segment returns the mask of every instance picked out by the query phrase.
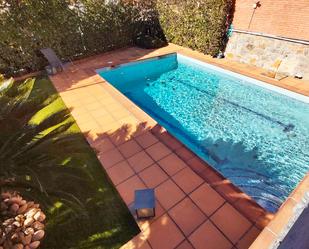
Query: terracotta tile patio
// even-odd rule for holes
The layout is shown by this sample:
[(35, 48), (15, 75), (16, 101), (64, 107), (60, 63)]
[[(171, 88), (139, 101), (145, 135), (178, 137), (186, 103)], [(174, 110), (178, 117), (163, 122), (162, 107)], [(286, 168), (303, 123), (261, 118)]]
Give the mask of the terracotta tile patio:
[[(100, 77), (94, 70), (109, 65), (110, 60), (114, 65), (122, 63), (173, 52), (178, 52), (225, 67), (230, 63), (223, 60), (217, 60), (193, 51), (173, 45), (157, 50), (146, 50), (135, 48), (130, 48), (107, 53), (82, 60), (76, 62), (64, 72), (50, 77), (67, 106), (72, 109), (72, 114), (89, 143), (97, 152), (98, 158), (126, 204), (134, 216), (132, 208), (135, 190), (150, 187), (155, 188), (156, 198), (156, 217), (150, 220), (142, 221), (137, 221), (141, 231), (138, 235), (121, 248), (124, 249), (187, 249), (221, 249), (236, 248), (241, 249), (248, 248), (271, 219), (272, 215), (259, 206), (249, 197), (205, 163), (161, 127), (151, 118)], [(259, 73), (258, 68), (255, 72), (243, 65), (233, 63), (234, 67), (228, 67), (242, 73), (264, 79)], [(284, 81), (280, 83), (284, 87), (309, 95), (309, 87)], [(279, 84), (274, 80), (267, 80), (272, 84)]]

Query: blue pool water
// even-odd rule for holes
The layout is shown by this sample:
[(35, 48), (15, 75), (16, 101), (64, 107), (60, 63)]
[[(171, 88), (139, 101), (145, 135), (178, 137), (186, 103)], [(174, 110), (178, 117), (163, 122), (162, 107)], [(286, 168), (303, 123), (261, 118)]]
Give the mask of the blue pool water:
[(276, 211), (281, 204), (307, 172), (309, 168), (309, 109), (308, 98), (303, 96), (301, 100), (295, 98), (301, 97), (294, 93), (282, 94), (283, 90), (279, 93), (261, 86), (261, 82), (211, 66), (207, 64), (182, 56), (174, 54), (168, 56), (122, 65), (116, 68), (99, 70), (100, 75), (108, 81), (145, 111), (170, 132), (194, 151), (227, 178), (256, 200), (260, 205), (272, 212)]

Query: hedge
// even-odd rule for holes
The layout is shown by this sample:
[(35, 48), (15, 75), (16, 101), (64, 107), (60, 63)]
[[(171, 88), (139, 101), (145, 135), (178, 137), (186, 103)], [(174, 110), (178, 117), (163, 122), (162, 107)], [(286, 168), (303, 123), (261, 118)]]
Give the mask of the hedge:
[(197, 50), (206, 54), (216, 55), (220, 51), (224, 50), (227, 38), (226, 33), (231, 21), (234, 7), (234, 0), (200, 0), (196, 1), (188, 0), (173, 1), (163, 0), (158, 0), (157, 7), (161, 26), (169, 42), (170, 42)]
[(136, 44), (143, 47), (147, 48), (164, 46), (168, 41), (195, 49), (208, 54), (215, 54), (224, 48), (225, 36), (229, 14), (232, 4), (232, 0), (201, 0), (197, 1), (183, 0), (150, 0), (146, 1), (140, 0), (123, 1), (89, 0), (0, 0), (0, 72), (8, 76), (22, 74), (42, 69), (47, 63), (38, 50), (43, 47), (51, 47), (64, 60), (70, 60)]
[(132, 28), (131, 21), (126, 20), (130, 17), (127, 5), (119, 4), (104, 4), (104, 1), (88, 0), (71, 2), (63, 0), (24, 0), (20, 1), (12, 0), (6, 0), (7, 5), (2, 5), (0, 11), (0, 72), (7, 74), (14, 74), (20, 70), (27, 72), (42, 69), (46, 62), (39, 53), (39, 49), (43, 47), (52, 47), (59, 56), (65, 60), (73, 59), (75, 57), (85, 56), (126, 46), (132, 44)]

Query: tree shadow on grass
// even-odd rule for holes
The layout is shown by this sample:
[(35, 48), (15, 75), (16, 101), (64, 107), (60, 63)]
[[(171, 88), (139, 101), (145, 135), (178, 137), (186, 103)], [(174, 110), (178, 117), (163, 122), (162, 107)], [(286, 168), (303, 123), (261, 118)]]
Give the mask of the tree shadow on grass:
[[(146, 123), (141, 123), (135, 127), (129, 124), (125, 124), (115, 131), (98, 134), (95, 139), (89, 138), (89, 133), (85, 132), (84, 136), (88, 138), (88, 142), (94, 147), (94, 151), (90, 146), (84, 158), (78, 158), (71, 161), (76, 166), (84, 168), (93, 180), (88, 182), (88, 186), (76, 185), (70, 183), (66, 183), (64, 178), (63, 184), (67, 186), (69, 191), (78, 195), (78, 199), (84, 203), (85, 208), (82, 212), (74, 213), (67, 207), (58, 202), (49, 210), (48, 217), (47, 231), (48, 237), (45, 238), (44, 245), (48, 248), (118, 248), (139, 232), (137, 225), (133, 217), (129, 212), (128, 208), (119, 195), (116, 189), (104, 170), (97, 158), (98, 154), (95, 153), (95, 148), (102, 146), (107, 137), (115, 144), (120, 144), (130, 140), (149, 131)], [(85, 138), (81, 135), (81, 143), (86, 142)]]
[[(49, 195), (50, 201), (53, 205), (48, 207), (44, 210), (47, 214), (46, 238), (43, 242), (43, 248), (117, 248), (138, 233), (139, 230), (132, 216), (118, 194), (112, 183), (104, 171), (93, 150), (89, 146), (84, 152), (84, 154), (73, 158), (65, 158), (66, 162), (62, 167), (71, 167), (80, 170), (85, 173), (75, 180), (67, 177), (67, 170), (60, 170), (52, 186), (50, 186), (51, 193), (55, 192), (55, 196)], [(71, 194), (77, 202), (83, 204), (77, 208), (72, 207), (71, 202), (69, 206), (66, 197), (60, 198), (58, 188), (67, 193)], [(81, 133), (79, 143), (86, 143), (85, 139)], [(82, 176), (83, 181), (79, 180)]]
[[(35, 83), (38, 89), (32, 92), (32, 96), (40, 102), (44, 102), (53, 95), (51, 103), (36, 113), (31, 129), (40, 125), (46, 117), (60, 111), (58, 115), (64, 115), (61, 124), (56, 123), (56, 128), (64, 127), (60, 137), (53, 137), (54, 140), (41, 141), (44, 146), (37, 147), (18, 157), (18, 162), (15, 156), (14, 168), (21, 175), (21, 179), (5, 186), (5, 189), (18, 190), (25, 199), (32, 200), (40, 204), (47, 217), (46, 222), (46, 235), (42, 242), (42, 248), (117, 248), (137, 234), (139, 230), (133, 218), (100, 164), (94, 151), (88, 144), (84, 136), (79, 129), (62, 101), (57, 95), (50, 82), (46, 80), (39, 80)], [(48, 135), (51, 127), (47, 126), (48, 132), (43, 128), (42, 132)], [(17, 147), (15, 151), (10, 148), (9, 152), (20, 154)], [(34, 141), (40, 142), (41, 132)], [(31, 169), (32, 176), (25, 175)], [(10, 166), (2, 163), (1, 167)], [(2, 139), (9, 135), (3, 134)], [(35, 184), (37, 179), (41, 184)], [(0, 142), (5, 144), (5, 139)], [(67, 111), (61, 113), (63, 109)]]
[[(78, 196), (78, 199), (84, 204), (85, 208), (83, 211), (77, 213), (56, 198), (53, 199), (54, 206), (49, 207), (48, 211), (47, 236), (43, 243), (43, 248), (117, 248), (137, 234), (139, 230), (133, 218), (129, 212), (126, 205), (118, 194), (114, 186), (100, 164), (94, 151), (89, 146), (84, 156), (76, 158), (66, 158), (66, 165), (71, 165), (86, 171), (85, 178), (87, 180), (85, 185), (69, 182), (63, 177), (58, 186), (65, 187), (70, 192)], [(78, 133), (80, 137), (80, 143), (86, 143), (85, 135), (90, 143), (94, 148), (101, 147), (107, 137), (114, 145), (118, 145), (143, 134), (150, 132), (154, 133), (158, 130), (163, 134), (167, 134), (159, 125), (152, 127), (146, 122), (134, 125), (130, 124), (124, 124), (118, 129), (108, 132), (93, 135), (92, 131), (85, 134)], [(183, 145), (176, 145), (175, 140), (169, 146), (173, 152)], [(225, 184), (224, 180), (220, 180), (220, 186)], [(165, 139), (169, 137), (168, 135), (162, 135)], [(144, 243), (142, 240), (136, 243)], [(80, 132), (77, 128), (76, 132)]]

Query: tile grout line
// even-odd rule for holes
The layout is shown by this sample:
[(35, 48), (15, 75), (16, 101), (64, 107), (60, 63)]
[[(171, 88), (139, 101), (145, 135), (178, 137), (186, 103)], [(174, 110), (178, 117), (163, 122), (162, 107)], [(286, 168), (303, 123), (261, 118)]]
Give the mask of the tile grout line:
[[(206, 215), (203, 210), (201, 210), (199, 206), (195, 204), (195, 202), (191, 199), (190, 194), (194, 192), (198, 188), (206, 182), (205, 180), (198, 175), (204, 181), (196, 187), (191, 191), (187, 193), (183, 191), (181, 187), (176, 183), (173, 177), (180, 172), (188, 168), (196, 174), (187, 163), (182, 160), (184, 159), (179, 158), (177, 154), (175, 155), (187, 166), (179, 170), (172, 175), (170, 175), (160, 166), (159, 161), (175, 153), (172, 149), (168, 147), (165, 143), (161, 141), (161, 143), (165, 145), (172, 152), (157, 160), (155, 160), (146, 150), (146, 148), (143, 148), (138, 141), (135, 141), (134, 137), (130, 139), (132, 139), (143, 149), (134, 154), (127, 158), (119, 149), (118, 147), (126, 142), (131, 141), (129, 140), (124, 142), (118, 145), (116, 145), (111, 141), (115, 148), (109, 150), (116, 149), (123, 156), (124, 160), (117, 162), (105, 170), (108, 175), (108, 170), (110, 169), (122, 161), (126, 161), (130, 167), (134, 174), (130, 176), (122, 181), (114, 185), (116, 187), (131, 178), (137, 176), (146, 187), (148, 185), (144, 181), (139, 175), (139, 173), (156, 164), (158, 165), (160, 169), (167, 174), (168, 178), (153, 188), (158, 188), (158, 187), (169, 180), (170, 180), (181, 190), (185, 197), (181, 199), (168, 209), (165, 209), (162, 205), (159, 200), (156, 199), (159, 204), (163, 207), (165, 212), (154, 220), (151, 224), (157, 220), (165, 214), (171, 219), (178, 229), (183, 235), (184, 239), (178, 244), (173, 248), (176, 248), (185, 241), (188, 241), (191, 245), (191, 243), (188, 239), (192, 234), (208, 220), (215, 225), (210, 218), (211, 216)], [(190, 199), (190, 200), (205, 216), (205, 220), (187, 235), (185, 234), (174, 219), (170, 216), (169, 211), (175, 207), (186, 198)], [(132, 157), (136, 154), (143, 151), (154, 160), (154, 163), (150, 165), (146, 168), (137, 173), (132, 167), (128, 160), (128, 159)], [(214, 214), (218, 210), (225, 204), (226, 200), (217, 210), (212, 213)], [(215, 226), (220, 232), (222, 234), (227, 238), (223, 232), (216, 226)], [(147, 147), (148, 148), (160, 142), (160, 140), (155, 143)], [(151, 244), (147, 238), (147, 242), (150, 246), (152, 248)], [(103, 152), (99, 152), (98, 155), (107, 152), (107, 151)], [(113, 182), (109, 175), (109, 177), (112, 183)], [(96, 148), (90, 146), (94, 149)], [(148, 230), (149, 228), (145, 229)]]
[[(240, 239), (234, 244), (221, 230), (211, 219), (211, 218), (221, 207), (227, 203), (227, 201), (224, 197), (224, 203), (219, 207), (209, 216), (202, 211), (200, 208), (191, 198), (190, 195), (198, 188), (205, 183), (209, 185), (206, 180), (202, 178), (195, 172), (192, 169), (189, 165), (176, 155), (186, 166), (178, 171), (172, 175), (170, 175), (160, 166), (158, 162), (163, 159), (175, 153), (172, 149), (168, 147), (165, 143), (161, 141), (161, 143), (165, 145), (172, 152), (157, 160), (155, 160), (141, 145), (133, 138), (132, 139), (143, 149), (134, 154), (127, 158), (124, 155), (118, 148), (121, 145), (131, 140), (129, 140), (122, 143), (116, 146), (117, 151), (122, 155), (124, 159), (112, 165), (109, 169), (113, 167), (119, 163), (123, 161), (127, 161), (127, 162), (134, 174), (125, 179), (117, 184), (115, 184), (115, 187), (123, 183), (132, 177), (137, 176), (146, 187), (147, 185), (139, 175), (143, 171), (155, 164), (157, 164), (161, 170), (162, 170), (166, 173), (168, 178), (156, 186), (154, 189), (159, 187), (161, 185), (170, 180), (183, 192), (184, 198), (181, 199), (168, 209), (165, 209), (162, 205), (159, 200), (157, 200), (162, 207), (164, 208), (165, 212), (160, 216), (153, 221), (154, 222), (165, 214), (169, 215), (168, 216), (173, 222), (184, 236), (185, 238), (189, 238), (192, 234), (208, 220), (219, 230), (221, 234), (223, 234), (226, 239), (236, 246), (237, 243)], [(174, 219), (170, 216), (169, 211), (175, 207), (186, 198), (189, 198), (200, 211), (204, 214), (206, 219), (199, 225), (190, 233), (186, 236)], [(196, 187), (191, 191), (187, 193), (183, 191), (181, 187), (177, 184), (173, 178), (173, 176), (188, 168), (204, 181)], [(132, 157), (136, 154), (143, 151), (154, 160), (154, 163), (149, 166), (138, 173), (137, 174), (131, 165), (127, 160)], [(241, 236), (244, 236), (251, 228), (255, 224), (251, 224), (253, 225)], [(160, 142), (160, 139), (159, 141), (149, 146), (148, 148)], [(175, 248), (179, 245), (179, 243)], [(108, 174), (107, 170), (106, 171)], [(113, 183), (112, 179), (111, 180)]]
[[(166, 174), (170, 177), (165, 180), (156, 186), (154, 189), (159, 187), (161, 185), (170, 180), (184, 193), (185, 197), (180, 200), (168, 209), (166, 209), (163, 207), (165, 211), (173, 221), (175, 223), (177, 222), (169, 215), (169, 211), (175, 207), (182, 201), (186, 198), (189, 198), (200, 211), (206, 216), (206, 220), (201, 223), (198, 227), (199, 227), (203, 224), (208, 220), (210, 220), (214, 225), (214, 223), (211, 219), (211, 218), (219, 209), (229, 202), (224, 198), (224, 203), (219, 207), (209, 216), (202, 210), (200, 208), (191, 198), (190, 195), (191, 194), (202, 185), (205, 183), (209, 185), (206, 181), (206, 180), (202, 178), (197, 174), (197, 176), (201, 178), (203, 182), (192, 190), (192, 191), (187, 193), (183, 191), (181, 187), (177, 184), (173, 178), (173, 177), (181, 171), (186, 169), (187, 168), (183, 168), (178, 171), (172, 175)], [(172, 152), (157, 161), (156, 160), (152, 158), (159, 167), (166, 173), (164, 169), (162, 168), (158, 162), (159, 161), (168, 156), (175, 153), (165, 144)], [(224, 236), (226, 238), (233, 244), (231, 245), (236, 245), (236, 243), (234, 244), (223, 232), (219, 227), (215, 226)], [(195, 229), (187, 236), (183, 233), (180, 227), (176, 224), (177, 226), (180, 230), (185, 236), (187, 238), (193, 234), (191, 233), (196, 232), (197, 228)], [(189, 165), (180, 158), (179, 159), (183, 161), (187, 167), (188, 168), (196, 174)], [(144, 183), (146, 187), (148, 185), (142, 180), (138, 174), (136, 174), (143, 183)], [(145, 153), (151, 156), (146, 150), (145, 149)], [(252, 222), (246, 218), (250, 223), (253, 226)], [(164, 144), (165, 143), (161, 141), (161, 143), (163, 143)], [(154, 145), (158, 143), (154, 143), (153, 145)], [(161, 205), (162, 207), (162, 204), (158, 201)], [(245, 234), (247, 231), (243, 233)], [(153, 163), (151, 166), (154, 165)], [(213, 189), (211, 186), (210, 187)], [(215, 189), (214, 190), (217, 192)]]
[[(223, 234), (223, 236), (233, 245), (231, 246), (236, 246), (236, 242), (234, 245), (234, 242), (228, 238), (226, 234), (213, 222), (215, 221), (212, 221), (209, 217), (209, 220), (216, 229), (222, 234)], [(245, 234), (247, 232), (246, 230)], [(237, 241), (238, 243), (238, 240)]]
[[(154, 189), (159, 187), (161, 185), (170, 180), (183, 192), (184, 196), (185, 197), (181, 199), (168, 209), (165, 209), (162, 205), (159, 200), (157, 200), (162, 207), (163, 207), (166, 214), (177, 205), (186, 198), (189, 198), (194, 204), (206, 217), (206, 219), (202, 224), (208, 219), (208, 217), (191, 198), (190, 195), (192, 193), (198, 188), (205, 183), (205, 180), (200, 184), (194, 188), (191, 192), (187, 193), (183, 191), (181, 187), (176, 183), (172, 177), (179, 173), (180, 172), (186, 169), (186, 167), (192, 170), (188, 165), (184, 162), (186, 166), (178, 171), (172, 175), (167, 174), (168, 178), (156, 186), (155, 185)], [(128, 158), (125, 158), (121, 151), (116, 147), (116, 148), (120, 154), (124, 157), (124, 160), (121, 161), (117, 163), (116, 163), (107, 169), (109, 169), (113, 167), (117, 164), (123, 161), (127, 161), (127, 162), (134, 174), (125, 179), (117, 184), (115, 184), (116, 187), (133, 177), (136, 176), (140, 179), (147, 188), (147, 184), (144, 181), (140, 176), (139, 174), (148, 168), (154, 165), (158, 165), (161, 170), (166, 173), (164, 169), (160, 166), (158, 162), (164, 158), (172, 154), (173, 152), (165, 156), (159, 160), (148, 166), (148, 167), (137, 173), (135, 171), (132, 167), (130, 163), (128, 161), (129, 158), (133, 157), (134, 155)], [(150, 156), (146, 150), (144, 150), (146, 154)], [(174, 222), (175, 223), (176, 223), (172, 217), (170, 217)], [(178, 225), (176, 226), (182, 231)], [(142, 149), (142, 151), (137, 152), (136, 154), (143, 151)], [(160, 217), (162, 216), (161, 214), (156, 220)], [(190, 237), (191, 233), (187, 236)], [(196, 229), (191, 232), (193, 233)], [(153, 145), (156, 144), (155, 142)], [(108, 174), (107, 170), (106, 171)]]
[[(183, 235), (184, 235), (185, 239), (175, 247), (173, 248), (177, 248), (183, 241), (188, 240), (189, 236), (196, 230), (193, 230), (187, 237), (184, 233), (173, 218), (173, 217), (170, 216), (169, 211), (175, 207), (181, 202), (188, 197), (197, 208), (204, 214), (206, 219), (200, 224), (203, 224), (207, 221), (208, 217), (191, 199), (189, 195), (202, 185), (205, 182), (203, 182), (190, 192), (188, 194), (181, 189), (178, 185), (172, 178), (172, 176), (174, 176), (186, 168), (182, 168), (171, 176), (167, 174), (168, 178), (156, 186), (154, 189), (159, 187), (159, 186), (163, 184), (169, 180), (173, 181), (174, 184), (181, 190), (184, 195), (184, 198), (181, 199), (173, 205), (170, 208), (166, 209), (162, 205), (159, 200), (157, 200), (164, 210), (164, 213), (157, 218), (152, 222), (154, 222), (165, 214), (170, 218)], [(171, 153), (166, 156), (162, 158), (153, 164), (156, 164), (165, 172), (157, 162), (170, 155)], [(143, 180), (138, 174), (136, 174), (139, 179), (147, 186), (147, 185)], [(189, 168), (189, 167), (187, 164), (186, 166)], [(145, 229), (148, 230), (149, 228)], [(146, 151), (145, 152), (148, 154)]]
[[(204, 214), (206, 219), (190, 233), (187, 236), (183, 233), (187, 239), (188, 238), (202, 225), (208, 220), (210, 220), (210, 217), (226, 203), (226, 199), (224, 202), (221, 206), (216, 209), (211, 216), (209, 216), (202, 210), (200, 208), (191, 198), (190, 195), (191, 194), (202, 185), (206, 182), (205, 181), (203, 178), (203, 182), (190, 192), (187, 193), (183, 191), (181, 187), (173, 180), (171, 175), (171, 179), (176, 186), (184, 193), (185, 197), (181, 199), (168, 209), (165, 209), (166, 212), (173, 221), (173, 222), (177, 224), (177, 226), (180, 230), (182, 233), (182, 230), (174, 220), (169, 214), (169, 210), (170, 211), (186, 198), (189, 198), (199, 210)], [(183, 168), (173, 175), (174, 176), (181, 171), (185, 169), (186, 168)], [(157, 187), (169, 180), (168, 178), (167, 180), (166, 180), (158, 185)], [(221, 230), (222, 229), (217, 228), (220, 232), (224, 234)], [(188, 168), (192, 169), (187, 165)], [(233, 242), (232, 244), (234, 245)], [(159, 166), (160, 168), (160, 165)]]
[[(193, 169), (192, 168), (188, 162), (187, 164), (187, 162), (195, 157), (196, 157), (199, 159), (201, 158), (189, 149), (183, 144), (182, 144), (184, 148), (193, 154), (194, 154), (194, 156), (186, 161), (182, 160), (191, 168), (192, 171), (200, 177), (215, 191), (226, 201), (234, 207), (238, 212), (252, 223), (255, 225), (256, 225), (258, 219), (254, 220), (253, 220), (246, 215), (239, 211), (239, 210), (234, 204), (241, 199), (239, 199), (234, 202), (229, 201), (222, 193), (217, 191), (217, 189), (212, 186), (213, 185), (209, 183), (208, 180), (203, 177), (199, 176), (201, 175)], [(158, 138), (158, 136), (156, 136), (158, 139), (173, 151), (163, 140)], [(212, 171), (215, 173), (217, 172), (210, 166)], [(171, 133), (170, 135), (175, 139), (177, 139)], [(205, 164), (205, 162), (201, 159), (203, 164)], [(244, 192), (240, 190), (242, 194)], [(259, 218), (263, 215), (261, 215), (257, 218)], [(205, 171), (206, 169), (206, 168), (207, 164), (205, 167)], [(166, 132), (170, 133), (167, 131), (166, 131)], [(264, 208), (263, 211), (265, 211)], [(223, 178), (226, 179), (228, 178)], [(233, 186), (234, 188), (234, 183)], [(178, 139), (177, 141), (179, 141)]]
[[(187, 165), (187, 162), (185, 161), (186, 165), (191, 168), (192, 171), (193, 170), (190, 166)], [(137, 172), (134, 175), (132, 175), (132, 178), (134, 175), (137, 175), (139, 177), (139, 176)], [(157, 161), (154, 162), (157, 163), (159, 166), (160, 167), (159, 163)], [(176, 155), (178, 156), (177, 153), (175, 153), (175, 151), (172, 150)], [(125, 158), (124, 160), (128, 161), (128, 158)], [(203, 179), (206, 183), (209, 185), (208, 182), (205, 181), (205, 179)], [(216, 189), (213, 188), (218, 194), (221, 194), (216, 191)], [(226, 203), (228, 201), (223, 197)], [(131, 168), (133, 167), (131, 165), (130, 163), (129, 164)], [(174, 175), (170, 176), (171, 177), (173, 176), (179, 172), (177, 172)], [(214, 212), (213, 215), (219, 208)], [(163, 142), (166, 145), (163, 140)], [(133, 172), (136, 172), (133, 170)], [(179, 187), (177, 184), (177, 183), (175, 183)], [(197, 174), (199, 176), (199, 174)], [(255, 226), (255, 224), (253, 226)], [(75, 90), (75, 89), (72, 89)], [(190, 199), (190, 196), (189, 196)], [(224, 205), (224, 204), (221, 204)], [(120, 151), (118, 150), (118, 151)], [(140, 179), (140, 180), (142, 180)], [(252, 227), (250, 229), (252, 228)], [(168, 147), (168, 146), (167, 146)], [(117, 148), (117, 147), (116, 148)], [(167, 155), (168, 156), (168, 155)], [(182, 160), (183, 160), (183, 159)], [(116, 164), (117, 164), (117, 163)], [(153, 165), (153, 164), (152, 165)], [(114, 165), (113, 165), (114, 166)], [(150, 165), (151, 166), (151, 165)], [(164, 170), (164, 169), (163, 169)], [(182, 169), (181, 170), (182, 170)], [(165, 172), (165, 171), (164, 171)], [(194, 172), (194, 171), (193, 171)], [(196, 173), (196, 172), (195, 172)], [(173, 179), (172, 180), (173, 180)], [(143, 182), (143, 181), (142, 181)], [(180, 188), (181, 189), (181, 188)], [(186, 194), (186, 193), (185, 194)], [(229, 203), (229, 202), (228, 202)], [(150, 244), (150, 243), (149, 244)]]
[[(219, 194), (215, 189), (206, 182), (206, 180), (201, 177), (195, 172), (192, 169), (187, 163), (185, 163), (194, 173), (202, 179), (205, 181), (187, 195), (188, 198), (197, 206), (200, 211), (206, 215), (207, 218), (199, 227), (203, 224), (208, 220), (210, 220), (213, 225), (219, 230), (221, 234), (223, 234), (226, 239), (234, 246), (236, 246), (237, 242), (241, 239), (238, 239), (236, 243), (234, 244), (225, 234), (211, 219), (212, 216), (222, 207), (227, 203), (229, 204), (238, 212), (249, 221), (251, 225), (249, 229), (245, 231), (243, 235), (241, 237), (249, 231), (255, 224), (256, 223), (253, 223), (245, 216), (241, 213), (222, 196), (223, 200), (224, 198), (224, 203), (219, 207), (209, 216), (203, 212), (205, 211), (201, 210), (199, 206), (195, 204), (195, 202), (191, 199), (190, 194), (203, 184), (205, 183), (207, 184), (214, 190)], [(197, 229), (197, 228), (191, 232), (188, 236), (188, 237), (192, 235), (192, 233), (196, 231)], [(173, 182), (181, 189), (178, 185), (174, 180), (172, 177)], [(175, 208), (176, 204), (168, 210), (166, 211), (169, 212), (174, 206)], [(185, 169), (186, 168), (182, 169), (181, 170), (181, 171)], [(179, 170), (178, 174), (180, 172)], [(180, 202), (176, 203), (179, 204), (179, 203)], [(168, 147), (167, 144), (166, 146)], [(171, 218), (173, 219), (172, 216)], [(164, 143), (163, 141), (162, 143)], [(184, 200), (183, 198), (182, 200)]]
[(252, 228), (256, 228), (254, 224), (239, 238), (239, 239), (235, 245), (235, 247), (238, 243), (240, 241), (246, 236), (247, 236), (250, 231)]

